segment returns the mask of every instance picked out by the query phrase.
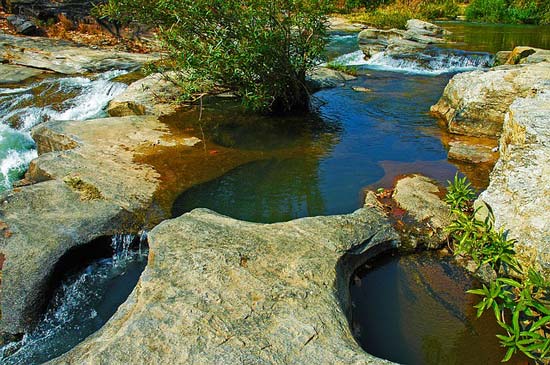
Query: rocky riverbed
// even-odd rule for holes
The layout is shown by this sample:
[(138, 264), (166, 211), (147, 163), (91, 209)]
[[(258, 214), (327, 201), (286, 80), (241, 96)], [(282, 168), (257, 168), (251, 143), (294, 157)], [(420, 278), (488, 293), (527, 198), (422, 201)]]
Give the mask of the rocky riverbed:
[[(152, 75), (132, 84), (108, 105), (110, 117), (81, 121), (49, 121), (31, 131), (39, 152), (19, 186), (0, 194), (0, 267), (2, 271), (0, 332), (17, 335), (31, 328), (43, 306), (50, 277), (60, 259), (73, 248), (105, 235), (157, 226), (151, 231), (149, 262), (134, 292), (104, 328), (53, 363), (195, 362), (200, 363), (248, 361), (255, 363), (387, 363), (364, 353), (351, 336), (346, 317), (348, 303), (346, 293), (350, 273), (362, 260), (394, 247), (402, 241), (372, 193), (367, 193), (365, 206), (351, 214), (300, 219), (278, 224), (256, 224), (239, 221), (202, 209), (159, 223), (170, 215), (170, 204), (178, 193), (198, 183), (213, 179), (240, 165), (271, 157), (313, 152), (315, 145), (270, 152), (252, 149), (244, 151), (215, 144), (193, 128), (179, 128), (167, 117), (176, 112), (172, 99), (177, 90), (164, 76)], [(493, 207), (498, 226), (506, 227), (518, 240), (523, 263), (534, 263), (550, 275), (550, 229), (543, 213), (548, 209), (550, 154), (548, 150), (549, 63), (541, 50), (508, 56), (508, 64), (489, 70), (455, 75), (432, 111), (443, 117), (450, 132), (500, 138), (500, 156), (491, 177), (491, 185), (479, 198)], [(6, 83), (15, 84), (47, 72), (75, 75), (115, 68), (132, 70), (158, 56), (106, 52), (61, 41), (0, 35), (0, 55)], [(406, 233), (410, 246), (438, 247), (446, 238), (443, 229), (448, 222), (448, 210), (439, 198), (442, 192), (430, 179), (414, 176), (399, 180), (392, 199), (420, 227), (415, 234)], [(400, 35), (399, 44), (417, 42), (421, 49), (436, 42), (428, 38), (443, 32), (419, 22), (411, 22), (408, 33)], [(341, 86), (354, 78), (322, 67), (309, 77), (314, 88)], [(464, 151), (453, 145), (455, 157), (480, 153), (469, 161), (495, 160), (494, 146), (480, 145), (478, 149)]]

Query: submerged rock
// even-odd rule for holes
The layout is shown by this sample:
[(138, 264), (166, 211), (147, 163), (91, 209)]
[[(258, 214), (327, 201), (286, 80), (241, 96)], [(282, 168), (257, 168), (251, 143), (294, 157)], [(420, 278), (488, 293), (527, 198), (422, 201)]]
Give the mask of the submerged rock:
[(99, 72), (117, 69), (129, 70), (141, 67), (144, 63), (156, 60), (157, 56), (149, 54), (141, 54), (94, 49), (69, 42), (44, 38), (20, 37), (0, 33), (0, 62), (8, 62), (13, 64), (49, 70), (64, 74), (77, 74), (91, 72)]
[(443, 39), (443, 35), (447, 33), (444, 29), (434, 24), (416, 19), (411, 19), (407, 21), (406, 30), (395, 29), (385, 30), (369, 28), (360, 32), (358, 36), (359, 47), (364, 53), (366, 58), (370, 58), (375, 54), (384, 51), (389, 54), (393, 55), (414, 52), (425, 48), (431, 44), (447, 43), (445, 39)]
[(4, 64), (0, 64), (0, 84), (13, 84), (21, 82), (36, 76), (41, 75), (44, 71), (36, 69), (27, 67), (19, 66)]
[(518, 98), (531, 96), (536, 94), (541, 90), (550, 89), (550, 63), (543, 62), (534, 64), (523, 64), (515, 66), (507, 65), (496, 67), (486, 71), (478, 71), (468, 72), (456, 75), (450, 80), (437, 104), (431, 107), (432, 113), (444, 119), (450, 132), (477, 137), (482, 136), (495, 137), (501, 134), (504, 118), (512, 102)]
[(498, 156), (498, 149), (489, 145), (470, 143), (463, 141), (456, 140), (449, 142), (449, 146), (448, 159), (451, 160), (475, 164), (484, 163), (495, 163)]
[(307, 76), (306, 80), (309, 88), (314, 91), (326, 88), (331, 88), (340, 86), (345, 84), (345, 82), (355, 79), (356, 77), (340, 71), (335, 70), (325, 67), (317, 67), (311, 72)]
[(500, 143), (500, 156), (490, 177), (490, 183), (486, 191), (481, 194), (477, 202), (478, 207), (483, 202), (490, 206), (494, 214), (496, 227), (509, 230), (509, 237), (517, 239), (516, 249), (522, 264), (526, 267), (534, 266), (542, 270), (546, 276), (550, 278), (550, 220), (547, 215), (550, 210), (550, 91), (545, 91), (531, 98), (520, 98), (513, 102), (506, 116)]
[(344, 267), (339, 261), (346, 252), (355, 257), (364, 252), (370, 256), (395, 246), (396, 236), (372, 194), (368, 195), (365, 207), (347, 215), (305, 218), (284, 223), (262, 224), (243, 222), (203, 209), (197, 209), (178, 218), (163, 222), (149, 233), (150, 260), (137, 286), (128, 299), (102, 329), (66, 354), (49, 363), (56, 364), (109, 363), (231, 364), (242, 362), (249, 364), (306, 364), (315, 363), (390, 364), (365, 353), (354, 340), (345, 315), (348, 310), (348, 282), (354, 267)]

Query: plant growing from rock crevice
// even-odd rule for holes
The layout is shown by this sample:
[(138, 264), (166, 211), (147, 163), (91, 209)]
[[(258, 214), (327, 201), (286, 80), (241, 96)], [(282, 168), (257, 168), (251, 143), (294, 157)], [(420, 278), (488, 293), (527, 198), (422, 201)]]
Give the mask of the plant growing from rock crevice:
[[(505, 330), (507, 334), (497, 334), (502, 346), (508, 348), (502, 362), (509, 361), (515, 353), (520, 352), (539, 363), (548, 362), (550, 358), (550, 283), (531, 267), (525, 274), (515, 256), (514, 246), (516, 241), (508, 238), (503, 228), (497, 230), (494, 226), (494, 215), (489, 207), (487, 216), (483, 221), (476, 218), (477, 210), (472, 209), (472, 199), (476, 196), (466, 179), (455, 176), (454, 182), (450, 182), (445, 200), (451, 208), (454, 219), (448, 228), (455, 254), (464, 255), (474, 260), (478, 266), (489, 264), (496, 272), (497, 278), (477, 289), (469, 290), (468, 293), (483, 296), (482, 300), (476, 305), (478, 318), (487, 310), (492, 310), (499, 326)], [(515, 274), (514, 278), (504, 274)]]

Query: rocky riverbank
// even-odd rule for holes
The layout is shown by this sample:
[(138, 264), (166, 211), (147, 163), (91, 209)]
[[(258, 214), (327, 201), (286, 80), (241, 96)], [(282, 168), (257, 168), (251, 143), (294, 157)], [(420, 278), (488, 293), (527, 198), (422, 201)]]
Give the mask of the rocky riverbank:
[(550, 128), (550, 66), (548, 51), (526, 47), (518, 47), (511, 52), (501, 54), (499, 58), (506, 59), (505, 64), (486, 71), (476, 71), (456, 75), (450, 80), (439, 102), (430, 110), (443, 119), (450, 132), (463, 135), (499, 138), (499, 148), (500, 156), (491, 174), (489, 187), (479, 197), (477, 205), (488, 204), (494, 213), (496, 227), (509, 230), (509, 237), (518, 240), (516, 247), (522, 264), (528, 267), (535, 266), (550, 278), (550, 225), (545, 213), (550, 207), (550, 146), (549, 142)]

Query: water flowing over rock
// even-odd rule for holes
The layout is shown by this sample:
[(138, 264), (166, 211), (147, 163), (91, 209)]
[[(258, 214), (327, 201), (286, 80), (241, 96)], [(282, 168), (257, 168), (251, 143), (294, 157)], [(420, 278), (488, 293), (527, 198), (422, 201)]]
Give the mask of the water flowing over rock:
[(445, 33), (444, 29), (436, 25), (416, 19), (411, 19), (407, 21), (406, 30), (395, 29), (385, 30), (369, 28), (364, 30), (359, 33), (358, 38), (359, 46), (367, 59), (371, 57), (377, 53), (385, 51), (389, 54), (396, 54), (416, 52), (427, 47), (429, 44), (438, 44), (447, 42), (442, 37)]
[(487, 71), (475, 71), (456, 75), (451, 79), (446, 87), (442, 96), (436, 105), (432, 106), (431, 111), (443, 119), (446, 123), (450, 132), (460, 134), (479, 137), (481, 136), (496, 137), (501, 134), (504, 118), (510, 106), (515, 99), (535, 95), (541, 90), (550, 89), (550, 62), (541, 62), (539, 63), (525, 63), (514, 66), (506, 65), (495, 67)]
[(547, 215), (550, 210), (550, 90), (546, 90), (531, 98), (519, 98), (512, 103), (505, 118), (502, 135), (500, 139), (500, 157), (490, 177), (490, 185), (480, 196), (477, 202), (478, 207), (483, 201), (491, 207), (495, 217), (496, 227), (509, 230), (509, 236), (518, 240), (516, 247), (521, 263), (527, 268), (533, 266), (542, 270), (546, 276), (550, 278), (550, 220)]
[(0, 33), (0, 62), (8, 62), (13, 64), (48, 70), (64, 74), (80, 74), (90, 72), (101, 72), (115, 69), (130, 70), (137, 69), (145, 63), (158, 59), (157, 55), (141, 54), (94, 49), (78, 45), (71, 42), (44, 38), (20, 37)]
[(76, 347), (50, 364), (86, 364), (94, 363), (125, 364), (133, 363), (208, 364), (233, 364), (241, 362), (252, 364), (310, 364), (315, 363), (390, 364), (365, 353), (354, 340), (345, 316), (349, 306), (348, 293), (349, 278), (355, 266), (340, 261), (343, 255), (356, 258), (370, 256), (395, 246), (397, 237), (385, 217), (375, 197), (370, 193), (363, 208), (349, 215), (304, 218), (284, 223), (260, 224), (238, 221), (204, 209), (197, 209), (176, 219), (165, 221), (149, 233), (150, 260), (138, 284), (126, 302), (103, 328)]

